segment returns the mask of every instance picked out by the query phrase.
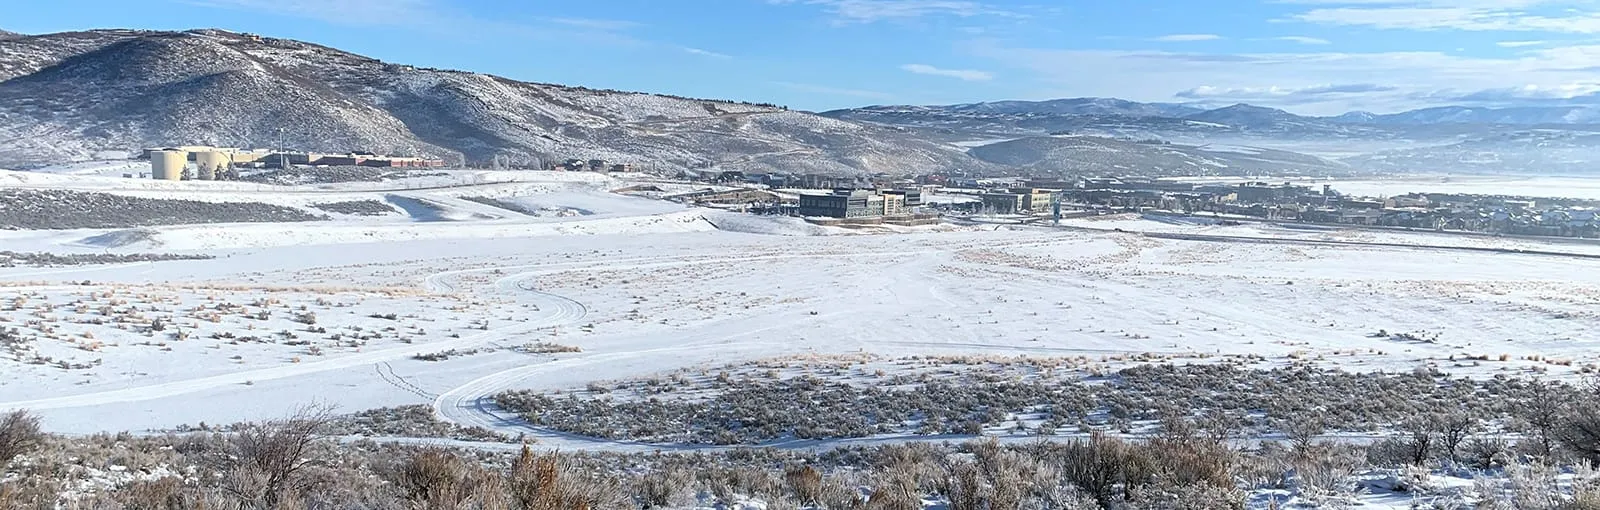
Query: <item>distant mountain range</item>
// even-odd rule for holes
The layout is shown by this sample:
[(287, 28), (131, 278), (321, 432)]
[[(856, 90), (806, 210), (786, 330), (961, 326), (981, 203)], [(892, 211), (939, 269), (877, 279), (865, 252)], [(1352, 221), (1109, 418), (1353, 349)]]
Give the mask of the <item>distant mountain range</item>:
[[(1207, 110), (1187, 104), (1143, 103), (1098, 97), (1030, 102), (1017, 101), (939, 106), (878, 106), (822, 112), (824, 116), (855, 122), (923, 130), (942, 140), (1004, 140), (1072, 136), (1137, 141), (1157, 140), (1198, 149), (1211, 145), (1253, 148), (1263, 154), (1308, 154), (1336, 160), (1354, 173), (1410, 173), (1414, 172), (1590, 174), (1600, 172), (1600, 108), (1581, 106), (1542, 106), (1499, 108), (1453, 106), (1421, 109), (1391, 114), (1354, 112), (1332, 117), (1302, 116), (1278, 109), (1241, 104)], [(1049, 152), (1055, 160), (1069, 160), (1064, 148), (1082, 144), (1059, 142)], [(1326, 170), (1320, 167), (1285, 163), (1284, 172)], [(994, 162), (1012, 161), (975, 148), (972, 155)], [(1239, 162), (1219, 171), (1238, 170), (1247, 166)], [(1270, 173), (1271, 165), (1257, 165)]]
[(41, 35), (0, 34), (0, 167), (29, 168), (67, 161), (121, 156), (145, 147), (185, 144), (214, 144), (342, 152), (360, 150), (479, 163), (497, 159), (520, 163), (571, 158), (598, 158), (664, 170), (729, 170), (840, 175), (947, 173), (965, 175), (1044, 173), (1092, 175), (1253, 174), (1281, 175), (1418, 172), (1594, 172), (1589, 155), (1600, 148), (1600, 111), (1589, 107), (1433, 108), (1384, 115), (1356, 112), (1333, 117), (1313, 117), (1244, 104), (1218, 108), (1097, 98), (991, 102), (937, 106), (873, 106), (812, 114), (778, 106), (522, 82), (488, 75), (393, 64), (309, 43), (215, 30), (181, 32), (98, 30)]
[(1319, 123), (1400, 125), (1477, 124), (1522, 125), (1600, 125), (1600, 106), (1528, 106), (1499, 108), (1455, 106), (1432, 107), (1390, 114), (1380, 114), (1358, 111), (1331, 117), (1302, 116), (1278, 109), (1242, 104), (1213, 108), (1181, 103), (1144, 103), (1112, 98), (1071, 98), (1037, 101), (1001, 101), (940, 106), (874, 106), (825, 112), (824, 115), (836, 117), (859, 117), (869, 115), (902, 115), (914, 113), (979, 116), (1011, 115), (1030, 116), (1116, 116), (1136, 118), (1166, 117), (1188, 119), (1243, 126), (1282, 123), (1314, 124)]

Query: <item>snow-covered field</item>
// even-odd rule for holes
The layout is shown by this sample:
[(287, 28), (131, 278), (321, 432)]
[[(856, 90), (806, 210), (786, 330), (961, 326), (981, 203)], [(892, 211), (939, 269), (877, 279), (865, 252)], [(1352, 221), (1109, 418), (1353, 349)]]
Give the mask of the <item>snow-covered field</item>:
[[(1359, 372), (1407, 372), (1423, 366), (1480, 379), (1503, 375), (1572, 378), (1600, 363), (1600, 248), (1591, 245), (1400, 232), (1308, 230), (1261, 224), (1222, 226), (1157, 217), (1121, 216), (1070, 221), (1091, 231), (1014, 227), (924, 228), (872, 235), (774, 218), (711, 211), (607, 192), (630, 184), (616, 177), (527, 173), (480, 178), (433, 190), (404, 182), (251, 189), (228, 183), (164, 183), (56, 175), (5, 175), (26, 185), (211, 202), (265, 202), (312, 211), (320, 204), (369, 200), (393, 206), (379, 215), (330, 214), (325, 221), (0, 232), (0, 248), (17, 251), (211, 254), (215, 259), (64, 267), (0, 268), (0, 329), (15, 331), (0, 337), (0, 408), (34, 409), (52, 431), (84, 433), (272, 418), (313, 400), (351, 410), (427, 404), (445, 421), (538, 438), (545, 447), (628, 451), (637, 445), (547, 433), (494, 406), (488, 397), (511, 389), (565, 390), (591, 383), (782, 357), (992, 355), (1159, 361), (1254, 356), (1266, 367), (1301, 362)], [(1150, 237), (1141, 232), (1222, 236), (1262, 242)], [(1452, 248), (1517, 248), (1535, 253)]]
[[(80, 432), (274, 416), (304, 400), (323, 399), (354, 409), (413, 403), (439, 403), (447, 417), (469, 399), (508, 388), (560, 388), (708, 363), (726, 363), (788, 354), (869, 352), (892, 356), (971, 352), (1049, 356), (1104, 353), (1239, 354), (1317, 359), (1353, 370), (1406, 370), (1426, 365), (1482, 376), (1535, 371), (1570, 373), (1596, 361), (1596, 304), (1600, 302), (1599, 261), (1555, 256), (1443, 251), (1430, 248), (1283, 245), (1152, 239), (1129, 233), (1085, 233), (1039, 230), (968, 231), (858, 236), (776, 236), (716, 230), (694, 210), (653, 215), (524, 223), (501, 219), (462, 222), (161, 227), (150, 229), (162, 250), (216, 252), (221, 258), (102, 267), (12, 268), (0, 271), (21, 302), (7, 305), (3, 319), (32, 339), (0, 382), (0, 407), (27, 406), (44, 411), (52, 428)], [(584, 353), (541, 358), (502, 349), (435, 363), (411, 360), (413, 354), (537, 341), (576, 345)], [(6, 233), (7, 246), (80, 252), (88, 231)], [(1438, 343), (1405, 344), (1370, 336), (1375, 330), (1437, 334)], [(315, 313), (326, 333), (311, 334), (291, 319), (301, 311)], [(1449, 358), (1503, 355), (1512, 361), (1475, 366)], [(384, 382), (378, 365), (427, 394)], [(29, 365), (40, 355), (86, 367)], [(1105, 226), (1140, 222), (1178, 230), (1189, 228), (1142, 220), (1110, 220)], [(150, 332), (147, 321), (165, 318), (169, 331)], [(108, 249), (133, 253), (149, 249), (141, 243)], [(1587, 247), (1552, 245), (1549, 249), (1588, 252)], [(369, 317), (380, 312), (404, 316), (394, 321)], [(452, 418), (488, 419), (466, 410)], [(1415, 244), (1439, 244), (1431, 235)]]

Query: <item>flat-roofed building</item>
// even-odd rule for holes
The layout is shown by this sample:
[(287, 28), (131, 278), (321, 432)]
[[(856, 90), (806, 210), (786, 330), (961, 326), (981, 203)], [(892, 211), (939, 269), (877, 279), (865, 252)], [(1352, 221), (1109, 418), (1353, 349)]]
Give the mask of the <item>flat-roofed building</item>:
[(837, 189), (828, 194), (802, 194), (799, 198), (799, 215), (809, 217), (856, 218), (864, 217), (882, 216), (884, 209), (884, 197), (869, 190), (845, 189)]

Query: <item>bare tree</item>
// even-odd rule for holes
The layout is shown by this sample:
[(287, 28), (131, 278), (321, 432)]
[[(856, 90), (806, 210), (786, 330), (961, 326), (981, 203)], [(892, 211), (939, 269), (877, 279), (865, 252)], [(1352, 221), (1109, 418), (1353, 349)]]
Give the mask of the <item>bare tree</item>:
[(1461, 411), (1454, 411), (1436, 418), (1435, 425), (1441, 447), (1449, 460), (1453, 463), (1459, 462), (1458, 454), (1461, 446), (1477, 427), (1477, 420)]
[(1421, 466), (1426, 464), (1434, 450), (1434, 426), (1425, 419), (1411, 419), (1400, 426), (1404, 434), (1402, 442), (1406, 459), (1414, 465)]
[(33, 452), (43, 444), (44, 436), (40, 430), (38, 418), (22, 410), (16, 410), (0, 416), (0, 468), (4, 468), (7, 464), (17, 456)]
[(1305, 453), (1313, 446), (1315, 439), (1324, 433), (1326, 428), (1320, 417), (1308, 415), (1302, 415), (1280, 421), (1278, 427), (1290, 442), (1296, 452)]
[(304, 489), (305, 481), (298, 475), (313, 462), (313, 450), (319, 441), (318, 436), (333, 419), (332, 406), (314, 405), (301, 408), (283, 420), (248, 425), (229, 438), (224, 449), (225, 457), (219, 461), (227, 478), (223, 488), (250, 507), (263, 509), (276, 508), (284, 497), (293, 495)]
[(1224, 442), (1242, 431), (1243, 425), (1243, 418), (1236, 413), (1220, 410), (1211, 410), (1196, 419), (1196, 426), (1210, 439), (1216, 442)]
[(1544, 457), (1550, 457), (1554, 452), (1556, 439), (1559, 433), (1558, 428), (1562, 425), (1565, 404), (1558, 399), (1555, 391), (1551, 384), (1540, 381), (1532, 381), (1530, 389), (1529, 397), (1522, 401), (1517, 412), (1525, 432), (1532, 436), (1530, 444), (1536, 453)]
[(1600, 462), (1600, 378), (1589, 380), (1581, 390), (1565, 403), (1565, 409), (1561, 412), (1559, 423), (1553, 433), (1554, 439), (1568, 450), (1591, 463)]

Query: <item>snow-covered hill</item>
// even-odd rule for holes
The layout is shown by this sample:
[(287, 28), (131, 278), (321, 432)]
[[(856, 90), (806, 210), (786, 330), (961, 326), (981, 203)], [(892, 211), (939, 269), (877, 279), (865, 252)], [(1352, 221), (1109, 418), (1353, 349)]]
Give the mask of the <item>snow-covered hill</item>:
[(453, 161), (486, 161), (499, 156), (518, 164), (569, 158), (597, 158), (665, 169), (716, 167), (733, 170), (847, 174), (982, 170), (984, 165), (954, 148), (919, 139), (894, 128), (856, 124), (772, 106), (528, 83), (487, 75), (397, 65), (309, 43), (211, 30), (180, 32), (105, 30), (0, 38), (0, 167), (28, 168), (50, 161), (87, 159), (105, 151), (132, 151), (143, 147), (195, 143), (244, 146), (283, 146), (322, 151), (356, 150), (441, 157)]

